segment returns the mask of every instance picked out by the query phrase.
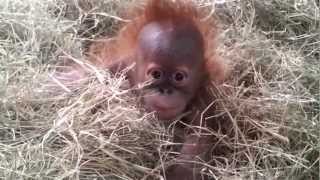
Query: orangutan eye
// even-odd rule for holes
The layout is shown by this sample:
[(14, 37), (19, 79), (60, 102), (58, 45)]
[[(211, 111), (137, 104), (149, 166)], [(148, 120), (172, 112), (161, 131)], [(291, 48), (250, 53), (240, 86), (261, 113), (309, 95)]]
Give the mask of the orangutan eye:
[(179, 82), (184, 80), (184, 74), (183, 74), (179, 72), (177, 73), (176, 73), (174, 77), (175, 81)]
[(173, 74), (173, 78), (174, 82), (179, 83), (180, 83), (184, 82), (187, 78), (187, 73), (180, 71), (178, 71)]
[(163, 72), (159, 69), (151, 69), (146, 73), (153, 78), (153, 79), (158, 80), (162, 79), (163, 75)]

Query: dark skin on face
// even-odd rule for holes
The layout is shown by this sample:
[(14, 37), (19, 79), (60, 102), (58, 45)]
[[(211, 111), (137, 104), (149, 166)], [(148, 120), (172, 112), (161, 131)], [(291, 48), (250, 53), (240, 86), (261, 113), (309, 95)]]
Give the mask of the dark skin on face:
[(151, 22), (145, 26), (141, 31), (138, 40), (138, 55), (136, 68), (134, 70), (135, 75), (133, 80), (134, 84), (143, 83), (147, 81), (152, 82), (144, 89), (143, 96), (144, 94), (143, 102), (147, 110), (154, 111), (161, 120), (172, 120), (176, 117), (184, 112), (188, 104), (194, 97), (201, 83), (200, 79), (203, 75), (204, 62), (203, 51), (203, 41), (200, 33), (193, 25), (186, 23), (179, 23), (175, 24), (168, 22)]

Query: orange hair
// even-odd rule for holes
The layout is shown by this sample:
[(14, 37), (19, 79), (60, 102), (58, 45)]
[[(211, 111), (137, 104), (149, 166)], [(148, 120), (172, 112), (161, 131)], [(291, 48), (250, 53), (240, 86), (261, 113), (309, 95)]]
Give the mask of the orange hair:
[(131, 19), (129, 23), (125, 23), (120, 30), (118, 35), (111, 43), (106, 41), (102, 44), (97, 44), (90, 48), (89, 52), (90, 52), (103, 61), (103, 64), (108, 64), (116, 59), (120, 59), (125, 56), (125, 57), (134, 55), (136, 48), (137, 39), (142, 28), (147, 24), (151, 22), (162, 22), (164, 21), (173, 23), (182, 21), (190, 23), (196, 27), (202, 35), (204, 42), (204, 49), (206, 61), (205, 67), (209, 75), (209, 79), (219, 82), (224, 79), (224, 68), (217, 58), (215, 52), (215, 44), (216, 26), (214, 21), (205, 21), (201, 19), (205, 16), (206, 11), (200, 11), (196, 5), (190, 0), (147, 0), (143, 7), (133, 8), (130, 12), (123, 15)]

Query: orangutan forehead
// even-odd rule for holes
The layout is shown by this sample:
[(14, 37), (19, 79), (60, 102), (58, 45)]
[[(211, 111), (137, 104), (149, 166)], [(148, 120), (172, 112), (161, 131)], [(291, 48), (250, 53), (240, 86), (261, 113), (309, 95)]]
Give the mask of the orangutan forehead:
[(138, 38), (138, 45), (141, 50), (149, 56), (156, 57), (161, 57), (167, 59), (189, 59), (200, 58), (203, 53), (203, 41), (202, 36), (198, 29), (193, 25), (189, 23), (177, 23), (179, 24), (165, 23), (154, 22), (146, 25), (141, 31)]

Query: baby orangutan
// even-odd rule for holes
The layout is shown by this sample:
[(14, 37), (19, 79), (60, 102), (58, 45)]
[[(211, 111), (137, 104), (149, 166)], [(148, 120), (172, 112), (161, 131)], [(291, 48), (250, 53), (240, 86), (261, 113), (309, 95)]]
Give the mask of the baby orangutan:
[[(213, 83), (219, 83), (224, 80), (225, 69), (219, 60), (215, 57), (213, 40), (215, 36), (215, 26), (208, 22), (205, 22), (200, 19), (200, 13), (191, 1), (175, 0), (177, 1), (163, 0), (149, 0), (143, 9), (136, 12), (138, 15), (133, 18), (131, 22), (125, 24), (116, 37), (111, 43), (106, 41), (93, 43), (89, 50), (89, 57), (92, 62), (109, 70), (113, 73), (120, 71), (134, 63), (136, 65), (126, 74), (131, 86), (131, 87), (148, 82), (150, 82), (140, 90), (139, 94), (142, 95), (142, 103), (146, 110), (155, 113), (160, 121), (171, 122), (180, 115), (186, 112), (191, 112), (181, 120), (183, 123), (198, 127), (213, 128), (210, 122), (204, 118), (199, 114), (214, 100), (206, 90)], [(202, 176), (193, 163), (189, 162), (203, 156), (210, 148), (214, 142), (210, 135), (203, 135), (192, 130), (186, 130), (187, 133), (183, 135), (183, 144), (176, 164), (168, 168), (164, 173), (166, 180), (198, 180), (208, 178)]]

